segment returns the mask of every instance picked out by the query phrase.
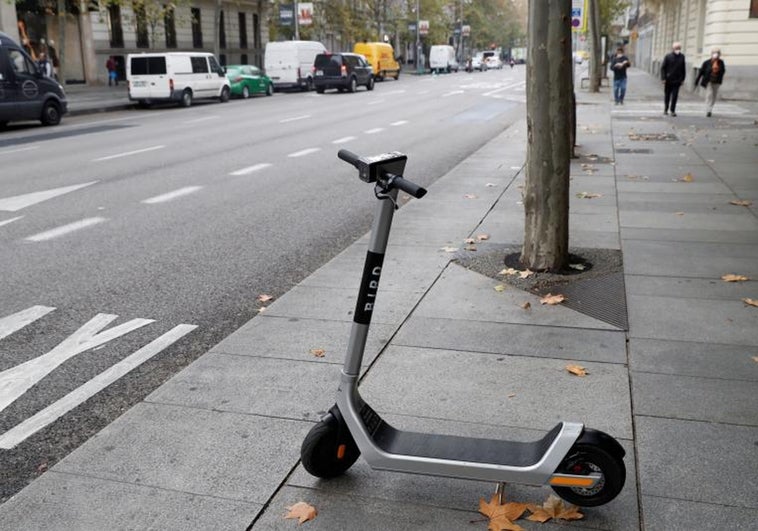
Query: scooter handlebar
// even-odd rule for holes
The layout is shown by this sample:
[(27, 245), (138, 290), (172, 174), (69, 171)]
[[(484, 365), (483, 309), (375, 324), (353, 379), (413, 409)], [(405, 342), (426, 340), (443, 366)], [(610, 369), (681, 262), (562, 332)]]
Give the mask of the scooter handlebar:
[(340, 149), (338, 152), (338, 158), (349, 163), (358, 169), (359, 166), (359, 161), (360, 157), (354, 153), (348, 150), (344, 149)]
[(426, 189), (418, 185), (399, 176), (395, 176), (392, 182), (392, 186), (398, 189), (407, 193), (413, 197), (419, 199), (426, 195), (427, 191)]

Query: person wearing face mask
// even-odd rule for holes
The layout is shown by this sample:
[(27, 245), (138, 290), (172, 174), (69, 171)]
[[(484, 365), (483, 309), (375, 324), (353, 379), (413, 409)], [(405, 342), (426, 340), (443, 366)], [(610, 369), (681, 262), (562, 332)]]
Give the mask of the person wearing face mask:
[(720, 49), (714, 47), (711, 51), (711, 57), (703, 62), (695, 82), (695, 86), (700, 85), (706, 89), (706, 116), (711, 117), (713, 108), (725, 73), (725, 65), (723, 61), (720, 57)]
[(681, 51), (681, 43), (674, 42), (672, 48), (672, 52), (666, 55), (663, 60), (661, 67), (661, 77), (664, 85), (665, 105), (664, 115), (668, 115), (671, 109), (671, 116), (677, 116), (676, 110), (679, 88), (685, 80), (686, 72), (685, 58)]
[(615, 56), (611, 59), (610, 67), (614, 74), (614, 81), (613, 88), (615, 104), (618, 105), (623, 105), (626, 90), (627, 80), (627, 72), (626, 72), (630, 65), (628, 58), (624, 54), (623, 47), (618, 47)]

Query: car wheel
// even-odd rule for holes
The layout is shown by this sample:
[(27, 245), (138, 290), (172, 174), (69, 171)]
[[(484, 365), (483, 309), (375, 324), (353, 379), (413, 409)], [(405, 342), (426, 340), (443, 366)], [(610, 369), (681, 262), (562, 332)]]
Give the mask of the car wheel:
[(270, 82), (267, 86), (266, 91), (266, 96), (272, 96), (274, 91), (273, 86)]
[(355, 92), (357, 88), (357, 84), (356, 79), (355, 77), (351, 77), (349, 83), (348, 90), (351, 94)]
[(230, 97), (230, 91), (229, 87), (224, 87), (219, 98), (220, 102), (223, 103), (228, 102)]
[(375, 84), (373, 76), (370, 76), (368, 81), (366, 85), (366, 87), (368, 91), (372, 91), (374, 88), (374, 84)]
[(324, 94), (325, 90), (325, 88), (323, 87), (317, 87), (316, 90), (317, 93), (320, 94)]
[(0, 121), (0, 130), (5, 129), (7, 127), (8, 123), (8, 121)]
[(243, 86), (242, 93), (242, 98), (244, 99), (248, 99), (250, 96), (250, 92), (248, 87), (247, 86)]
[(182, 94), (180, 104), (183, 107), (187, 108), (191, 106), (192, 104), (193, 96), (191, 90), (187, 89), (185, 89), (185, 90)]
[(55, 101), (49, 100), (44, 104), (42, 111), (41, 118), (42, 125), (51, 126), (58, 125), (61, 120), (61, 115), (59, 105)]
[(314, 90), (314, 82), (312, 78), (308, 78), (307, 81), (307, 89), (305, 89), (309, 92), (313, 90)]

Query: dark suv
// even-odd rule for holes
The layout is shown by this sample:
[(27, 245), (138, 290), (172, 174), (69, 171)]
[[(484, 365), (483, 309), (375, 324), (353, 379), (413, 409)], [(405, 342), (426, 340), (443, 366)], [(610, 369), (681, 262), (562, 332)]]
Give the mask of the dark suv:
[(354, 93), (359, 85), (365, 85), (369, 91), (374, 89), (374, 78), (372, 68), (362, 55), (347, 53), (323, 53), (317, 55), (314, 62), (313, 73), (314, 84), (318, 93), (322, 94), (327, 88), (336, 88), (341, 92), (345, 90)]

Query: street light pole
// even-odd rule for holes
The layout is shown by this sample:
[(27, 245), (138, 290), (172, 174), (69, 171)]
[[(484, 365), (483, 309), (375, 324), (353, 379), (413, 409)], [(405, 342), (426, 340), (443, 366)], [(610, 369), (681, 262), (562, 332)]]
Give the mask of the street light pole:
[(417, 73), (420, 73), (419, 57), (420, 55), (420, 0), (416, 0), (416, 12), (417, 16), (416, 23), (416, 50), (415, 57), (416, 69)]
[(294, 10), (294, 20), (295, 36), (295, 40), (299, 40), (300, 39), (299, 34), (299, 19), (298, 2), (295, 0), (293, 4)]

